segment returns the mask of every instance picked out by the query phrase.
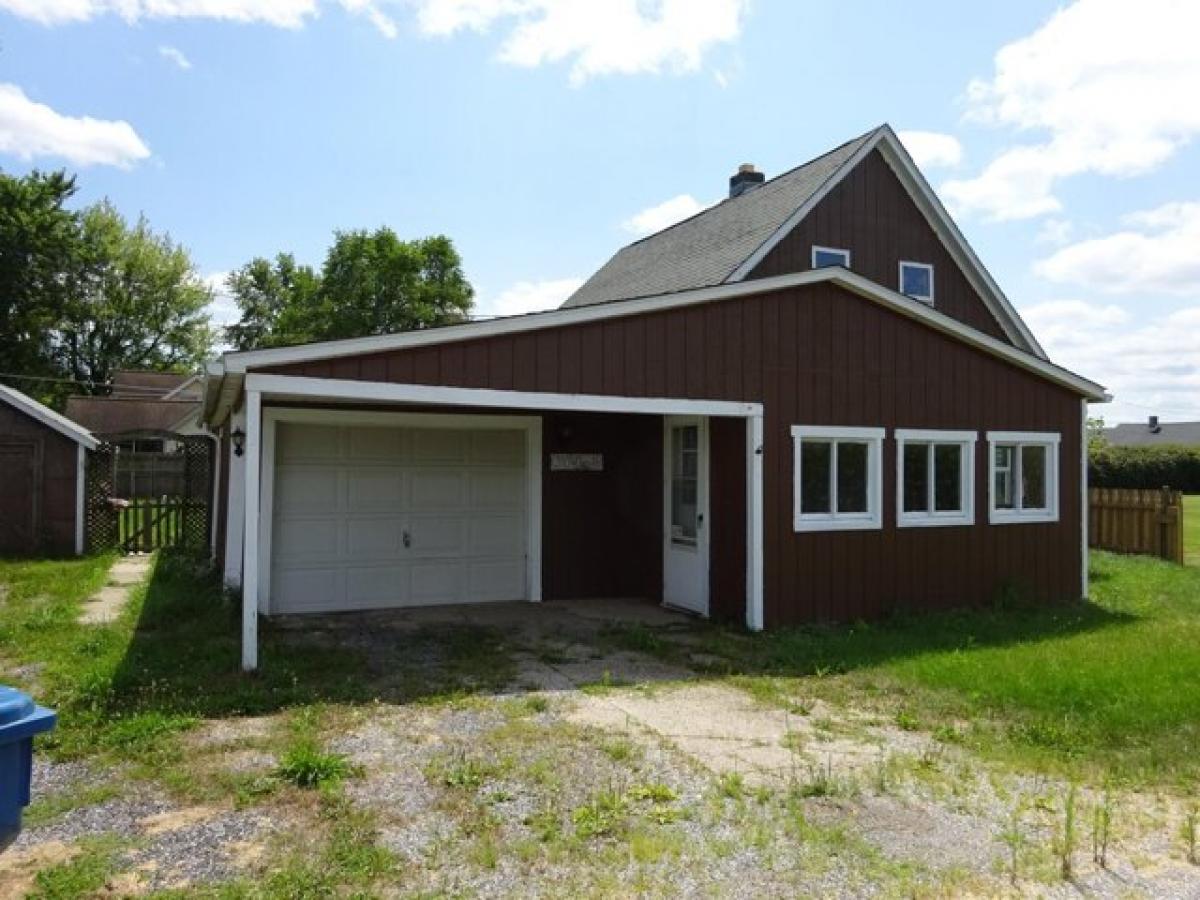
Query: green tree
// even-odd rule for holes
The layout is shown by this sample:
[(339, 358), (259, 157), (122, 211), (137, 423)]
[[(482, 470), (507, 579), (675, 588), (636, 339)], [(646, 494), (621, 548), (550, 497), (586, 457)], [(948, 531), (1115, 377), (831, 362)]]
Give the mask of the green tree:
[(336, 233), (320, 274), (297, 264), (289, 254), (279, 254), (273, 263), (259, 257), (230, 275), (228, 285), (242, 313), (239, 323), (227, 329), (227, 339), (238, 349), (356, 337), (431, 327), (466, 320), (473, 304), (473, 291), (463, 272), (461, 259), (449, 237), (439, 236), (403, 242), (387, 227), (372, 232), (361, 230)]
[(226, 328), (226, 340), (235, 349), (240, 350), (300, 343), (313, 340), (320, 313), (320, 277), (308, 266), (298, 265), (291, 254), (281, 253), (272, 261), (259, 257), (231, 273), (225, 283), (241, 310), (240, 322)]
[(214, 338), (207, 312), (212, 293), (198, 273), (186, 250), (166, 236), (155, 233), (142, 216), (132, 228), (108, 201), (86, 208), (79, 217), (80, 249), (65, 275), (68, 297), (55, 334), (55, 348), (60, 370), (76, 381), (100, 391), (117, 368), (135, 368), (184, 371), (197, 369), (211, 353)]
[[(0, 173), (0, 372), (49, 377), (57, 375), (52, 349), (54, 332), (60, 320), (67, 295), (63, 274), (79, 250), (78, 218), (63, 205), (76, 191), (75, 179), (62, 172), (44, 173), (34, 172), (20, 178)], [(48, 392), (38, 388), (48, 383), (17, 381), (17, 386), (46, 400)]]

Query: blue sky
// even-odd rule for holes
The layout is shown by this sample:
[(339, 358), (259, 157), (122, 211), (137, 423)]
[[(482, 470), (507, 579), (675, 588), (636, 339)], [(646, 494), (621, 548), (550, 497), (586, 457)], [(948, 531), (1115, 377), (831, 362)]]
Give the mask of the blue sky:
[(0, 0), (0, 167), (9, 172), (64, 166), (80, 174), (80, 203), (108, 197), (131, 218), (140, 212), (190, 249), (202, 274), (214, 278), (254, 257), (286, 250), (319, 265), (334, 229), (388, 225), (407, 238), (441, 232), (456, 240), (485, 313), (514, 312), (556, 304), (624, 242), (720, 198), (735, 166), (749, 160), (771, 176), (885, 121), (896, 127), (990, 269), (1056, 360), (1110, 386), (1118, 401), (1102, 411), (1108, 420), (1200, 418), (1200, 105), (1200, 58), (1188, 38), (1200, 33), (1198, 3), (1141, 0), (1134, 18), (1119, 0), (986, 3), (868, 1), (836, 4), (782, 0)]

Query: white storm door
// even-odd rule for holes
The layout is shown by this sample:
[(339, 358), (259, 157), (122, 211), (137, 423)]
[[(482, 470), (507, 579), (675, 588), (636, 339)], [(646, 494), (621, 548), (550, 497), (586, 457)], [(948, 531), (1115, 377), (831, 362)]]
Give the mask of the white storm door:
[(709, 609), (709, 589), (708, 442), (707, 420), (702, 417), (664, 416), (664, 575), (663, 604), (707, 616)]

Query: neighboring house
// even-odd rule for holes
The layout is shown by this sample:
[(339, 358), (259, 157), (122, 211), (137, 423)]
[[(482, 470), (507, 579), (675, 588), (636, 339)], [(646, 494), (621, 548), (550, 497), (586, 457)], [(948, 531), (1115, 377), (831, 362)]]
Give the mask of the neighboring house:
[(1123, 423), (1103, 429), (1103, 435), (1107, 442), (1114, 446), (1137, 447), (1146, 447), (1176, 445), (1200, 447), (1200, 422), (1161, 423), (1158, 416), (1149, 416), (1147, 423)]
[(67, 555), (83, 553), (85, 529), (85, 475), (87, 452), (97, 447), (97, 441), (87, 430), (15, 389), (0, 384), (0, 555)]
[[(170, 432), (187, 435), (207, 433), (200, 419), (204, 381), (201, 375), (159, 372), (120, 370), (113, 374), (111, 392), (108, 396), (73, 396), (68, 398), (64, 412), (67, 417), (100, 436), (113, 437), (149, 432)], [(172, 449), (161, 436), (147, 435), (122, 441), (128, 448), (143, 452), (158, 452)]]
[(228, 354), (208, 369), (204, 419), (222, 435), (223, 552), (226, 581), (243, 586), (244, 666), (257, 665), (257, 615), (493, 601), (625, 596), (744, 623), (752, 629), (819, 620), (846, 620), (985, 602), (1007, 590), (1044, 603), (1087, 593), (1084, 515), (1086, 402), (1107, 399), (1102, 387), (1052, 363), (966, 242), (889, 127), (883, 126), (771, 181), (745, 166), (732, 178), (730, 199), (618, 252), (559, 310), (406, 333)]

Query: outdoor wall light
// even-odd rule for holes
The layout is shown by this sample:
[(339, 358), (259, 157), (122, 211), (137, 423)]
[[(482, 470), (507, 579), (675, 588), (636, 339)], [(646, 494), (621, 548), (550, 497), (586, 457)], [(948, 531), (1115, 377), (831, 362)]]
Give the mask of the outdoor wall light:
[(243, 456), (244, 450), (245, 433), (240, 427), (234, 429), (231, 433), (231, 437), (233, 444), (234, 454), (239, 457)]

